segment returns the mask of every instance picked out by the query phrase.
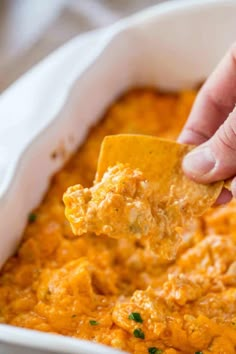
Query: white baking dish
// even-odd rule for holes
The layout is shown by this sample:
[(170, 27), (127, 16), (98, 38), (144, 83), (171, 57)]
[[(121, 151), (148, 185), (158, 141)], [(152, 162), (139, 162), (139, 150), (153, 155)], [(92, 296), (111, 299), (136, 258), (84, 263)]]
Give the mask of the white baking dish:
[[(0, 97), (0, 266), (4, 263), (18, 244), (30, 210), (38, 204), (48, 186), (50, 176), (62, 166), (65, 159), (73, 150), (81, 144), (90, 126), (96, 122), (110, 103), (130, 86), (145, 85), (153, 85), (165, 90), (175, 90), (191, 87), (203, 80), (211, 71), (226, 50), (236, 39), (236, 0), (187, 0), (185, 1), (172, 1), (149, 9), (105, 29), (80, 36), (61, 48), (20, 79)], [(0, 354), (35, 354), (51, 352), (84, 354), (103, 353), (119, 353), (117, 351), (89, 342), (2, 325), (0, 325)], [(57, 159), (51, 159), (51, 153), (58, 150)]]

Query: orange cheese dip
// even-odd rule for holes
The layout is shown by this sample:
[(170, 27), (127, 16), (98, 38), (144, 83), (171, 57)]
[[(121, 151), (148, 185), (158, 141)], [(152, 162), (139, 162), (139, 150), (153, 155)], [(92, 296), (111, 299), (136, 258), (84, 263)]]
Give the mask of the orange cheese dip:
[(104, 135), (120, 133), (138, 133), (156, 135), (168, 138), (176, 138), (187, 117), (196, 94), (195, 92), (184, 92), (177, 94), (161, 94), (153, 90), (146, 89), (129, 92), (110, 108), (101, 122), (90, 133), (86, 141), (61, 172), (54, 177), (48, 192), (39, 208), (30, 215), (28, 224), (24, 233), (22, 242), (15, 255), (7, 261), (0, 274), (0, 322), (41, 331), (52, 332), (98, 342), (134, 353), (169, 354), (207, 353), (232, 354), (236, 351), (236, 203), (232, 201), (229, 205), (211, 210), (184, 231), (183, 238), (175, 261), (167, 265), (159, 265), (157, 256), (136, 239), (128, 238), (115, 239), (89, 234), (74, 239), (69, 224), (64, 215), (63, 193), (70, 186), (78, 183), (90, 188), (94, 177), (100, 145)]

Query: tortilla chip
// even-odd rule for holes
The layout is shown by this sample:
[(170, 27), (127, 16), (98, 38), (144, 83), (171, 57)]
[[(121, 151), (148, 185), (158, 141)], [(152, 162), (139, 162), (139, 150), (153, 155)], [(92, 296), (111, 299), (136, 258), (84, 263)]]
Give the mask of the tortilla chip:
[(146, 179), (154, 185), (159, 200), (163, 200), (172, 204), (176, 202), (186, 215), (194, 216), (198, 216), (204, 213), (208, 208), (214, 204), (222, 189), (224, 182), (218, 182), (206, 185), (197, 183), (187, 178), (183, 172), (181, 167), (183, 158), (194, 146), (184, 144), (180, 144), (176, 142), (151, 136), (122, 134), (123, 135), (106, 136), (103, 141), (100, 152), (96, 180), (100, 181), (103, 175), (108, 168), (119, 163), (129, 164), (132, 168), (137, 168), (142, 171)]
[(185, 176), (182, 170), (182, 158), (194, 147), (150, 136), (138, 135), (116, 135), (106, 137), (102, 144), (95, 183), (90, 189), (77, 185), (69, 188), (63, 197), (66, 207), (66, 215), (72, 227), (74, 234), (79, 235), (90, 232), (115, 238), (134, 238), (146, 244), (157, 254), (160, 261), (171, 261), (175, 258), (181, 238), (180, 234), (183, 226), (187, 224), (192, 216), (200, 216), (215, 202), (222, 189), (224, 182), (219, 182), (208, 185), (198, 184)]

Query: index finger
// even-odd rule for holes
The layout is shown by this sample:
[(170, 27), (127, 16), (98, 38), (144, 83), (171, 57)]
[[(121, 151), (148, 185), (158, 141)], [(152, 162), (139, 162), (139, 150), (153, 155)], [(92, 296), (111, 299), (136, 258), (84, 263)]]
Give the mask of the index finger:
[(193, 106), (191, 113), (178, 139), (179, 142), (184, 143), (188, 143), (198, 145), (209, 139), (216, 131), (221, 124), (222, 124), (234, 107), (236, 102), (236, 44), (234, 44), (227, 53), (203, 86), (200, 91)]

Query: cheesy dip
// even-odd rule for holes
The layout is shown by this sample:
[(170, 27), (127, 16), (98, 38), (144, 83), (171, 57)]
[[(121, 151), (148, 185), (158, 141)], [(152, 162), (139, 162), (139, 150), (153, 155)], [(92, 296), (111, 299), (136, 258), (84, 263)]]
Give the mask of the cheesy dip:
[(74, 237), (69, 224), (64, 215), (64, 205), (62, 201), (62, 195), (69, 186), (80, 184), (89, 188), (94, 178), (101, 141), (107, 135), (121, 133), (150, 134), (173, 139), (177, 137), (188, 115), (196, 95), (195, 91), (187, 91), (176, 94), (162, 94), (152, 89), (140, 89), (129, 92), (111, 106), (99, 124), (92, 129), (83, 145), (62, 170), (53, 177), (50, 187), (40, 206), (29, 215), (29, 221), (17, 252), (5, 263), (0, 275), (0, 322), (22, 327), (86, 339), (108, 345), (134, 354), (174, 354), (205, 353), (231, 354), (236, 353), (236, 206), (234, 201), (228, 205), (210, 210), (183, 230), (181, 243), (175, 260), (167, 264), (160, 264), (157, 255), (149, 249), (141, 239), (135, 238), (95, 236), (91, 229), (82, 237)]

